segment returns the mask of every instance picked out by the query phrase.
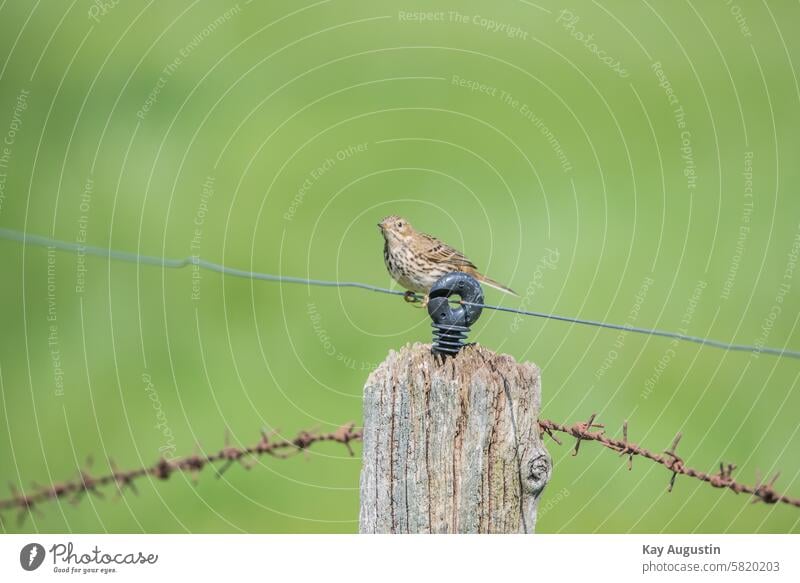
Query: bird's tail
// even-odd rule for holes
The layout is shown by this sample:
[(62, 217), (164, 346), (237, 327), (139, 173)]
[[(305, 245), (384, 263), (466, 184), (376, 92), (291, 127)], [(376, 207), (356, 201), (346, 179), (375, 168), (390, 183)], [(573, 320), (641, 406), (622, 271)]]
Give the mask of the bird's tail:
[(477, 274), (477, 279), (481, 282), (487, 285), (504, 292), (515, 296), (519, 296), (516, 292), (510, 288), (503, 285), (481, 274)]

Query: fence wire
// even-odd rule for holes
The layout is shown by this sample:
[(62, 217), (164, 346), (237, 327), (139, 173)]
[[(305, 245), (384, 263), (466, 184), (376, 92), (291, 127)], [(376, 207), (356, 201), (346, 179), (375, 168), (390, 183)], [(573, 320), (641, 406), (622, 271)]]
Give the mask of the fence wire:
[[(178, 473), (190, 473), (195, 481), (203, 469), (210, 465), (216, 468), (218, 476), (237, 463), (250, 470), (252, 458), (267, 455), (283, 459), (301, 453), (314, 444), (322, 442), (343, 443), (352, 457), (351, 442), (363, 441), (363, 431), (350, 422), (329, 433), (302, 431), (292, 439), (276, 438), (262, 430), (260, 440), (252, 446), (232, 447), (226, 431), (225, 446), (217, 452), (191, 455), (172, 459), (161, 458), (151, 466), (124, 471), (119, 470), (114, 462), (109, 460), (110, 473), (92, 477), (88, 467), (79, 469), (77, 478), (42, 487), (34, 485), (27, 493), (13, 486), (10, 498), (0, 500), (0, 511), (18, 510), (20, 523), (30, 513), (38, 510), (38, 506), (44, 502), (65, 498), (77, 504), (87, 494), (103, 497), (101, 487), (114, 487), (120, 497), (128, 488), (136, 495), (135, 481), (147, 477), (165, 481)], [(638, 456), (663, 466), (672, 473), (666, 491), (672, 492), (678, 475), (687, 476), (709, 484), (713, 487), (728, 489), (738, 494), (749, 494), (754, 502), (773, 504), (780, 503), (800, 508), (800, 500), (778, 492), (774, 487), (780, 473), (776, 473), (767, 483), (758, 475), (753, 486), (733, 479), (735, 465), (720, 463), (719, 473), (704, 472), (688, 466), (675, 450), (682, 436), (678, 433), (668, 449), (659, 454), (628, 440), (628, 421), (623, 422), (622, 439), (611, 438), (605, 434), (604, 425), (595, 423), (596, 415), (592, 414), (587, 421), (567, 425), (544, 419), (538, 421), (541, 433), (549, 435), (557, 444), (562, 445), (555, 433), (567, 434), (577, 439), (572, 454), (577, 455), (582, 441), (593, 441), (627, 458), (628, 469), (632, 471), (632, 459)]]
[[(312, 286), (346, 288), (356, 288), (381, 293), (401, 296), (418, 301), (422, 299), (421, 295), (359, 282), (337, 281), (304, 278), (272, 274), (238, 269), (207, 261), (198, 257), (174, 258), (159, 257), (109, 249), (54, 239), (4, 228), (0, 228), (0, 239), (18, 242), (27, 245), (51, 248), (64, 252), (79, 253), (106, 258), (112, 260), (175, 269), (191, 266), (229, 276), (261, 281)], [(587, 319), (564, 316), (543, 312), (525, 310), (495, 305), (460, 301), (456, 303), (532, 317), (661, 337), (698, 344), (729, 351), (738, 351), (759, 354), (763, 353), (779, 357), (800, 359), (800, 352), (781, 348), (741, 344), (737, 344), (663, 330), (623, 325)]]

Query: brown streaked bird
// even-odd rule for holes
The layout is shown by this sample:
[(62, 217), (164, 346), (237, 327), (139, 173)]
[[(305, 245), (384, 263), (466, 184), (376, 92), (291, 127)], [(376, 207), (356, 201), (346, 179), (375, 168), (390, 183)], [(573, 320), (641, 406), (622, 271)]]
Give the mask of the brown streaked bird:
[(430, 235), (416, 231), (407, 220), (396, 215), (385, 217), (378, 225), (384, 238), (384, 261), (391, 276), (403, 287), (410, 291), (425, 294), (423, 305), (427, 304), (428, 294), (431, 288), (438, 279), (447, 273), (454, 272), (464, 272), (474, 277), (479, 281), (506, 293), (517, 295), (513, 290), (481, 274), (473, 263), (459, 251)]

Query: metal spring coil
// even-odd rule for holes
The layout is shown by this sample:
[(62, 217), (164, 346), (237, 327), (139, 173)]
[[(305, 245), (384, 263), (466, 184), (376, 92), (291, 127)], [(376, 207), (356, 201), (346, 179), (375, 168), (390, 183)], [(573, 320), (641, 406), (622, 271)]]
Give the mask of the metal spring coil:
[(432, 323), (433, 333), (433, 343), (432, 348), (433, 352), (440, 354), (455, 355), (466, 345), (465, 341), (471, 328), (467, 326), (448, 325)]

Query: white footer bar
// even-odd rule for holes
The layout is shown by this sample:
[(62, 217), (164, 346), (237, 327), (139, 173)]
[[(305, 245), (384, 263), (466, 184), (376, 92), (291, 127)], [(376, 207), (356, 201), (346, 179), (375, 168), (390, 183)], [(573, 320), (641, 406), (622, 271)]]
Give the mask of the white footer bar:
[(160, 581), (193, 580), (246, 581), (369, 581), (384, 582), (473, 581), (530, 581), (641, 581), (800, 582), (800, 537), (796, 535), (528, 535), (480, 536), (236, 535), (29, 535), (0, 535), (0, 581)]

